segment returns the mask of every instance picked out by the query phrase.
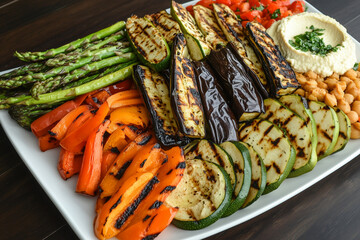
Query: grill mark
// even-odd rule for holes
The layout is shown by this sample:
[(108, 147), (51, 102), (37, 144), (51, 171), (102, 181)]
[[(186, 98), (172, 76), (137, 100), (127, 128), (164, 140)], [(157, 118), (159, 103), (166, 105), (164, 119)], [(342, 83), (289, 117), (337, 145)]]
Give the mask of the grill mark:
[(149, 135), (147, 136), (142, 139), (141, 140), (141, 141), (137, 143), (137, 144), (141, 146), (145, 145), (151, 140), (152, 136), (153, 135)]
[(171, 192), (177, 187), (175, 186), (167, 186), (159, 193), (161, 194), (169, 192)]
[(122, 165), (122, 166), (114, 176), (116, 179), (120, 180), (123, 175), (128, 167), (129, 167), (132, 162), (132, 160), (130, 160), (128, 161)]
[(276, 173), (281, 174), (281, 171), (279, 166), (274, 162), (273, 161), (272, 165), (274, 168), (276, 172)]
[(145, 237), (141, 239), (143, 240), (153, 240), (161, 233), (154, 233), (156, 234), (148, 235)]
[(132, 203), (119, 217), (116, 221), (115, 225), (114, 226), (115, 228), (120, 229), (130, 216), (134, 214), (134, 212), (138, 206), (152, 190), (155, 184), (159, 182), (160, 181), (156, 178), (158, 177), (153, 177), (142, 190), (140, 194), (138, 196)]
[(120, 197), (114, 205), (110, 208), (109, 212), (111, 213), (113, 209), (115, 209), (118, 205), (119, 204), (121, 203), (122, 195)]
[(259, 179), (255, 179), (257, 180), (252, 180), (251, 185), (251, 187), (257, 190), (259, 190), (260, 189), (259, 184)]
[(156, 200), (149, 208), (149, 210), (156, 209), (157, 209), (164, 203), (161, 201)]
[(180, 162), (176, 167), (176, 169), (185, 169), (186, 168), (186, 164), (184, 160), (183, 162)]
[(332, 141), (332, 137), (330, 137), (328, 133), (324, 130), (321, 130), (321, 134), (331, 142)]
[(274, 126), (272, 123), (264, 132), (264, 135), (268, 135), (270, 131), (271, 131)]
[(306, 156), (304, 151), (305, 149), (306, 148), (297, 147), (297, 155), (296, 153), (297, 157), (302, 158), (304, 158)]
[(146, 215), (143, 219), (142, 221), (144, 222), (151, 217), (150, 215)]
[(275, 146), (277, 146), (281, 139), (280, 137), (278, 138), (273, 141), (270, 142)]
[(140, 168), (143, 168), (144, 164), (146, 163), (147, 159), (146, 159), (140, 164)]
[(342, 138), (346, 139), (347, 138), (344, 132), (340, 131), (339, 134)]
[(119, 154), (120, 152), (118, 148), (116, 147), (112, 147), (111, 150), (112, 153)]

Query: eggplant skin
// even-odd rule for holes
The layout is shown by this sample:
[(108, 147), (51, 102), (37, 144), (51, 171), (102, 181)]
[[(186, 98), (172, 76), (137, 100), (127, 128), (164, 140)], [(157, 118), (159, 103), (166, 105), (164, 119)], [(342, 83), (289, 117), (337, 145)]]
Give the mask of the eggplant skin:
[(204, 110), (208, 125), (208, 129), (210, 133), (211, 140), (217, 144), (219, 144), (228, 141), (238, 141), (237, 124), (236, 118), (230, 108), (225, 99), (224, 94), (221, 88), (218, 84), (214, 73), (209, 64), (205, 61), (195, 61), (193, 63), (194, 69), (196, 76), (197, 83), (202, 100)]
[(199, 92), (196, 84), (195, 75), (190, 59), (185, 57), (187, 50), (185, 38), (183, 34), (179, 34), (174, 38), (173, 49), (173, 54), (171, 64), (171, 78), (170, 82), (172, 106), (177, 118), (179, 127), (181, 131), (185, 136), (193, 138), (205, 138), (205, 124), (204, 113)]
[(274, 97), (278, 97), (284, 95), (293, 93), (300, 85), (297, 80), (295, 73), (291, 67), (281, 53), (271, 37), (266, 33), (266, 29), (260, 24), (256, 22), (249, 22), (246, 26), (246, 30), (247, 38), (254, 48), (255, 51), (262, 62), (269, 82), (271, 86), (271, 95)]
[(264, 106), (263, 99), (261, 95), (258, 91), (254, 83), (243, 64), (238, 58), (233, 49), (228, 44), (227, 46), (217, 51), (212, 51), (208, 58), (207, 58), (210, 64), (217, 73), (220, 84), (226, 93), (227, 101), (230, 105), (232, 110), (239, 121), (246, 121), (256, 117), (265, 111)]
[(189, 139), (180, 135), (171, 105), (168, 86), (164, 77), (158, 73), (154, 72), (145, 66), (135, 65), (133, 68), (133, 77), (137, 85), (141, 92), (144, 101), (151, 116), (152, 124), (154, 128), (156, 137), (162, 146), (166, 148), (178, 145), (183, 146), (189, 143)]

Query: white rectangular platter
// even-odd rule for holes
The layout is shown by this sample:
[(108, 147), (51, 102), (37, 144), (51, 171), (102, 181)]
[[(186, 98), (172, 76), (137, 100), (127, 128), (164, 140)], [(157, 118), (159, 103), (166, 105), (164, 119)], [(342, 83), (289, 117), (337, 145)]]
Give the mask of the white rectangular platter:
[[(59, 153), (58, 149), (51, 150), (44, 153), (40, 151), (35, 136), (18, 126), (16, 122), (11, 119), (6, 110), (0, 111), (0, 122), (10, 140), (18, 153), (34, 176), (68, 222), (80, 239), (96, 239), (93, 230), (93, 222), (95, 215), (95, 198), (85, 196), (75, 193), (75, 189), (77, 177), (64, 181), (59, 175), (57, 169), (57, 164)], [(246, 208), (237, 212), (231, 216), (221, 219), (214, 224), (204, 229), (195, 231), (188, 231), (179, 229), (171, 225), (156, 238), (159, 240), (177, 239), (188, 240), (198, 240), (215, 234), (235, 226), (255, 217), (276, 206), (306, 189), (316, 183), (353, 159), (360, 154), (360, 150), (359, 146), (360, 140), (350, 140), (344, 150), (333, 155), (327, 157), (317, 164), (314, 170), (298, 177), (285, 180), (277, 190), (266, 195), (261, 196), (258, 201)], [(360, 60), (360, 43), (353, 39), (356, 44), (356, 51), (357, 59)], [(311, 5), (307, 4), (309, 12), (320, 12)], [(183, 5), (195, 4), (198, 1), (193, 1)]]

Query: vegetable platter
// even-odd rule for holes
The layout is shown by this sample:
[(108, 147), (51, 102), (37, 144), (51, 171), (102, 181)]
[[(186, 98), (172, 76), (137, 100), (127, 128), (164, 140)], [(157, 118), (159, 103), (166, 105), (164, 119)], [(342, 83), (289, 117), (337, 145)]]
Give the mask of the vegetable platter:
[[(0, 121), (7, 135), (21, 157), (34, 176), (69, 223), (80, 239), (96, 239), (93, 233), (93, 220), (95, 216), (94, 207), (95, 203), (95, 199), (80, 195), (75, 193), (76, 177), (64, 182), (58, 175), (56, 167), (56, 163), (59, 153), (58, 149), (51, 150), (44, 153), (39, 150), (34, 136), (17, 125), (5, 111), (0, 111)], [(171, 225), (156, 238), (159, 239), (201, 239), (215, 234), (242, 223), (278, 205), (306, 189), (330, 174), (356, 157), (360, 152), (358, 148), (358, 141), (352, 139), (346, 146), (344, 150), (336, 153), (319, 162), (314, 170), (308, 173), (298, 177), (285, 180), (281, 186), (276, 191), (262, 196), (257, 202), (246, 208), (236, 212), (230, 216), (219, 220), (215, 223), (208, 227), (200, 230), (192, 231), (182, 230)], [(355, 40), (356, 46), (356, 53), (357, 59), (360, 59), (360, 44)], [(309, 12), (319, 12), (313, 7), (307, 3)], [(195, 3), (198, 1), (193, 1), (182, 5), (187, 6)]]

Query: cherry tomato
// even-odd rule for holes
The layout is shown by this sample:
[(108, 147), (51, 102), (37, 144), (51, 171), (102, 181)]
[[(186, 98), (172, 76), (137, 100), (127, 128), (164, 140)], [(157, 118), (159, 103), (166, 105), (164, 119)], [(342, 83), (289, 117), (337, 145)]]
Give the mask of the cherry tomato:
[(249, 3), (251, 8), (255, 8), (260, 7), (260, 1), (258, 0), (249, 0)]
[(263, 23), (264, 27), (267, 28), (271, 27), (271, 25), (277, 20), (273, 19), (268, 20), (266, 23)]
[(287, 7), (291, 4), (290, 1), (291, 0), (279, 0), (278, 3), (279, 5), (283, 7)]
[(295, 1), (290, 5), (289, 9), (294, 13), (301, 13), (305, 11), (305, 3), (302, 1)]
[(272, 0), (260, 0), (261, 4), (264, 4), (262, 5), (266, 6), (271, 3), (272, 3)]
[(243, 13), (240, 14), (240, 18), (243, 20), (253, 21), (256, 18), (261, 18), (261, 11), (255, 10), (251, 11), (250, 11)]
[(232, 1), (231, 0), (216, 0), (216, 3), (228, 5), (226, 6), (230, 6), (232, 3)]
[(239, 10), (241, 13), (246, 12), (250, 10), (250, 4), (248, 2), (245, 2), (241, 3), (241, 4), (239, 8)]
[(280, 7), (277, 3), (273, 2), (269, 4), (267, 8), (267, 9), (269, 13), (269, 14), (273, 14), (277, 9), (280, 9)]

